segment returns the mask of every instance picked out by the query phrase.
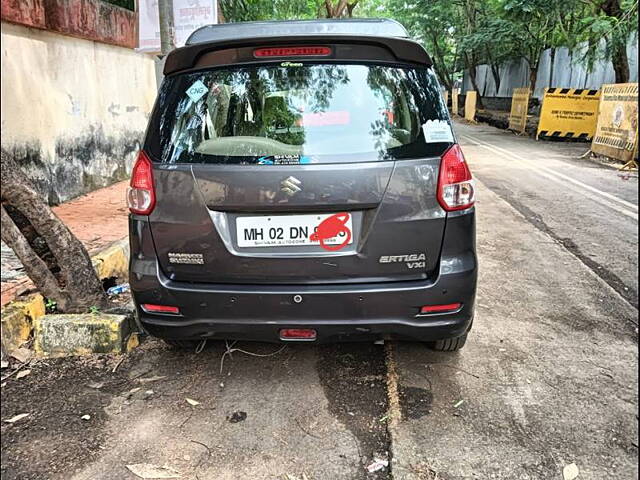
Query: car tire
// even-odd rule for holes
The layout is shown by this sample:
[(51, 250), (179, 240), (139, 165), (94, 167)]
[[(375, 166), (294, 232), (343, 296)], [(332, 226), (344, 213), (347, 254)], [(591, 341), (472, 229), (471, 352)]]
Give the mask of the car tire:
[(183, 340), (167, 339), (163, 339), (164, 342), (173, 349), (178, 350), (195, 352), (201, 341), (197, 340)]
[(438, 351), (450, 352), (457, 351), (463, 348), (466, 342), (467, 338), (467, 333), (466, 333), (459, 337), (444, 339), (436, 341), (431, 344), (431, 349)]

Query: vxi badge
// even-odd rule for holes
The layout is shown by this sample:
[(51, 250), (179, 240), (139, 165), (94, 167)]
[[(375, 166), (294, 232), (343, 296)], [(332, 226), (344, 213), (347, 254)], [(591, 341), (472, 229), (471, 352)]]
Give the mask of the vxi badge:
[(418, 254), (399, 255), (389, 256), (381, 256), (379, 259), (379, 263), (383, 264), (386, 263), (400, 263), (405, 262), (407, 267), (411, 269), (418, 268), (426, 268), (426, 256), (423, 252)]

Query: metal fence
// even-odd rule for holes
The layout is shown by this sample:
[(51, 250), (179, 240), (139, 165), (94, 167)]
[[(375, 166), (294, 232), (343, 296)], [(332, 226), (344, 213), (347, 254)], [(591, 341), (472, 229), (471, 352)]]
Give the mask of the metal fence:
[[(615, 75), (611, 61), (597, 61), (589, 71), (586, 63), (583, 59), (586, 45), (572, 53), (568, 48), (547, 49), (542, 53), (537, 74), (536, 86), (533, 96), (540, 99), (546, 87), (569, 88), (600, 89), (602, 84), (615, 83)], [(489, 65), (481, 65), (476, 68), (476, 81), (479, 92), (483, 97), (510, 97), (514, 89), (528, 86), (529, 80), (529, 68), (525, 59), (518, 61), (512, 61), (500, 67), (500, 87), (498, 92)], [(630, 82), (638, 82), (638, 38), (637, 33), (629, 39), (627, 46), (627, 52), (629, 60)], [(468, 73), (465, 71), (462, 92), (473, 89)]]

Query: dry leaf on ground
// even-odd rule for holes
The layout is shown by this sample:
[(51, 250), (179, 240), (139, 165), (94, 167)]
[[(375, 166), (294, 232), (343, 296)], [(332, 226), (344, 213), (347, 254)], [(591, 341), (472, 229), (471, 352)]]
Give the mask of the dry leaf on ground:
[(138, 464), (126, 465), (127, 469), (140, 478), (145, 479), (170, 479), (181, 478), (181, 474), (178, 472), (168, 467), (142, 463), (144, 464)]
[(27, 348), (23, 347), (13, 350), (10, 354), (10, 356), (22, 363), (26, 363), (30, 359), (32, 355), (32, 351)]
[(30, 414), (28, 413), (24, 413), (16, 415), (15, 416), (7, 420), (4, 421), (7, 423), (14, 423), (28, 416)]

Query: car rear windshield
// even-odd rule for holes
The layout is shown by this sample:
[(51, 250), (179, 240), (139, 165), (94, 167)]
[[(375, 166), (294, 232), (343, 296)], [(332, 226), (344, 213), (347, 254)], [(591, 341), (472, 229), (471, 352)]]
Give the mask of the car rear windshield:
[(209, 70), (177, 75), (165, 78), (153, 113), (146, 146), (152, 157), (165, 163), (260, 164), (335, 163), (420, 158), (440, 155), (453, 141), (448, 115), (435, 74), (431, 69), (376, 65), (348, 64), (317, 64), (284, 62), (279, 64)]

